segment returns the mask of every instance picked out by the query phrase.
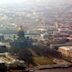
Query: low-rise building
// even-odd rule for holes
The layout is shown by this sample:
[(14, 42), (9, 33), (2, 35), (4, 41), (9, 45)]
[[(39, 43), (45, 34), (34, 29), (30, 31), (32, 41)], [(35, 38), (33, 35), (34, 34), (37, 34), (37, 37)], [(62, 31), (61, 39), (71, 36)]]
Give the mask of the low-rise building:
[(63, 47), (59, 47), (58, 51), (61, 52), (61, 53), (63, 57), (64, 58), (72, 62), (72, 46), (61, 46)]
[(7, 52), (3, 53), (0, 53), (0, 72), (5, 72), (9, 71), (10, 72), (10, 70), (14, 70), (12, 71), (17, 70), (21, 70), (25, 72), (28, 71), (27, 68), (27, 67), (24, 61), (22, 60), (17, 59), (16, 57)]
[(8, 51), (8, 50), (5, 44), (1, 42), (0, 43), (0, 53), (3, 53)]

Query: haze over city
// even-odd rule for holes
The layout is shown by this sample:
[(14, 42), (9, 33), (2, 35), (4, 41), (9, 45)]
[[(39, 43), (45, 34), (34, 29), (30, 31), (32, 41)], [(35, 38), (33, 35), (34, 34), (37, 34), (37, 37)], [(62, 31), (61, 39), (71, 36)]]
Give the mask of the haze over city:
[(6, 27), (8, 29), (14, 27), (13, 29), (15, 28), (16, 30), (17, 26), (18, 25), (22, 25), (20, 24), (24, 25), (25, 28), (30, 30), (31, 29), (32, 29), (39, 25), (40, 26), (39, 24), (44, 23), (41, 25), (46, 26), (51, 25), (55, 25), (56, 22), (64, 24), (71, 24), (72, 22), (72, 15), (71, 17), (72, 11), (72, 4), (71, 0), (67, 1), (69, 0), (0, 0), (0, 23), (1, 27), (0, 25), (1, 29), (2, 29), (6, 31)]
[(57, 71), (64, 72), (72, 72), (72, 0), (0, 0), (0, 72), (49, 72), (59, 72)]

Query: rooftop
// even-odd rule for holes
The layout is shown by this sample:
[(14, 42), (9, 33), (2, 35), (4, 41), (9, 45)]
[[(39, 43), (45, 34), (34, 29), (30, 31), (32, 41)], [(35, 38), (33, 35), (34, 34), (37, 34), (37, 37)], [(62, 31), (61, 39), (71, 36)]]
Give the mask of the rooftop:
[(71, 50), (72, 50), (72, 46), (63, 46), (58, 48), (61, 48), (59, 49)]
[(5, 44), (1, 42), (0, 41), (0, 46), (5, 46)]

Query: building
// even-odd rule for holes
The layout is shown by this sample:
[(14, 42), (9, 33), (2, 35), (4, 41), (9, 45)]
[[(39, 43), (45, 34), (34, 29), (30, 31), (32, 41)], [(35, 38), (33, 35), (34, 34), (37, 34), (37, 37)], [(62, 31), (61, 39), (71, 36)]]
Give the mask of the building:
[(14, 38), (14, 42), (13, 40), (10, 44), (12, 48), (23, 48), (21, 49), (26, 48), (31, 48), (32, 46), (32, 39), (28, 38), (30, 37), (25, 37), (25, 32), (23, 30), (22, 25), (19, 29), (18, 33), (17, 34), (18, 38), (15, 40)]
[(68, 40), (72, 42), (72, 35), (68, 36), (70, 37), (67, 37)]
[(0, 72), (12, 72), (9, 70), (21, 70), (25, 72), (27, 71), (27, 69), (26, 71), (27, 67), (24, 61), (17, 59), (12, 55), (10, 53), (6, 52), (4, 53), (0, 53)]
[(4, 39), (4, 35), (2, 34), (0, 34), (0, 41), (3, 41)]
[(59, 47), (58, 49), (59, 53), (60, 51), (63, 57), (64, 58), (72, 62), (72, 46), (62, 46), (64, 47)]
[(8, 50), (5, 44), (1, 42), (0, 43), (0, 53), (3, 53), (8, 51)]

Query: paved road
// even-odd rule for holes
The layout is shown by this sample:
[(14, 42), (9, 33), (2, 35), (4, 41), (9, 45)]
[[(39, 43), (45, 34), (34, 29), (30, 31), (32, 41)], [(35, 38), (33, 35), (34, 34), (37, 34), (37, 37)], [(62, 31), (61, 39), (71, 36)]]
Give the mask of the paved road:
[(64, 68), (58, 69), (60, 68), (56, 69), (50, 69), (40, 70), (34, 71), (37, 72), (72, 72), (72, 67), (68, 68)]

